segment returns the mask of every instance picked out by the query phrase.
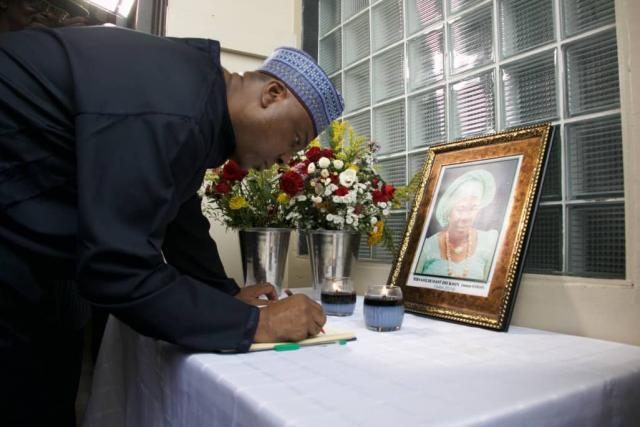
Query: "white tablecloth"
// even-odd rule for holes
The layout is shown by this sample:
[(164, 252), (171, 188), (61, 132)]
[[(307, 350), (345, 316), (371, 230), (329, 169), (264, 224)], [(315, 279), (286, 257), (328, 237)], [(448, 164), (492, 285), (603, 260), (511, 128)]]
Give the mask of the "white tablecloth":
[(355, 315), (345, 318), (329, 318), (329, 328), (354, 330), (357, 334), (357, 341), (342, 345), (334, 344), (284, 352), (271, 351), (236, 355), (191, 354), (169, 344), (142, 337), (114, 318), (109, 319), (95, 373), (92, 392), (85, 421), (86, 426), (131, 427), (158, 426), (394, 426), (640, 426), (640, 347), (516, 327), (504, 334), (406, 314), (402, 330), (388, 333), (371, 332), (364, 328), (360, 298)]

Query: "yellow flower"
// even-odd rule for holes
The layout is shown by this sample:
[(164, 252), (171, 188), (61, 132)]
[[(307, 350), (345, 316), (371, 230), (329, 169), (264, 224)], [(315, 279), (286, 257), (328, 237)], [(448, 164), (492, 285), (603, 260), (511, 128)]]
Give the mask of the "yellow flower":
[(241, 209), (246, 207), (248, 206), (248, 202), (247, 201), (244, 197), (240, 196), (233, 196), (229, 201), (229, 205), (230, 209), (235, 210)]
[(284, 205), (288, 203), (290, 199), (290, 198), (286, 193), (282, 192), (280, 193), (279, 193), (277, 197), (277, 201), (279, 204)]
[(369, 234), (368, 240), (368, 244), (371, 246), (378, 244), (381, 240), (383, 235), (384, 229), (384, 221), (380, 220), (375, 224), (373, 229)]
[(314, 139), (308, 144), (307, 148), (310, 148), (315, 147), (320, 148), (321, 146), (321, 144), (319, 139), (318, 137)]
[(347, 168), (347, 169), (351, 169), (355, 171), (356, 172), (360, 171), (358, 166), (353, 164), (349, 164)]

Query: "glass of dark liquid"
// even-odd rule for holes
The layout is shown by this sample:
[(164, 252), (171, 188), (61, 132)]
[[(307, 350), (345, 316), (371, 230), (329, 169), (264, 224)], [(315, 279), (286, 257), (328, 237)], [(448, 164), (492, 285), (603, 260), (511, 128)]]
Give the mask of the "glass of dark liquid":
[(323, 280), (321, 291), (321, 304), (327, 315), (336, 316), (349, 316), (353, 314), (356, 301), (356, 296), (351, 279), (347, 277), (328, 277)]
[(364, 312), (365, 324), (368, 329), (382, 332), (399, 330), (401, 327), (404, 315), (404, 304), (402, 290), (396, 286), (391, 287), (382, 285), (373, 285), (368, 288), (364, 298)]

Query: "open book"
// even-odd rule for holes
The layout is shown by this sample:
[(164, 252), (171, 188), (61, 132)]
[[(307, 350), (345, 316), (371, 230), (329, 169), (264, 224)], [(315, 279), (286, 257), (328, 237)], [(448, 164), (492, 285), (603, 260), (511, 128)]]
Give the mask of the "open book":
[(314, 337), (297, 342), (256, 343), (252, 344), (249, 351), (280, 350), (280, 351), (287, 350), (295, 350), (301, 347), (307, 346), (343, 342), (355, 340), (357, 336), (352, 332), (348, 331), (330, 330), (326, 330), (326, 333), (322, 333)]

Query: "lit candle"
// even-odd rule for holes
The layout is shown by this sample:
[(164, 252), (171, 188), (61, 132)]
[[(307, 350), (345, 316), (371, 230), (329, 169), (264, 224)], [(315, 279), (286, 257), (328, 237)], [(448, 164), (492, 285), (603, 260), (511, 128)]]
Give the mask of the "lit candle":
[(334, 279), (327, 279), (323, 285), (320, 299), (324, 310), (327, 315), (340, 316), (347, 316), (352, 315), (355, 307), (356, 295), (349, 278), (344, 278)]
[(404, 308), (402, 291), (399, 287), (375, 286), (369, 287), (364, 299), (364, 311), (365, 323), (368, 329), (379, 331), (394, 331), (400, 329), (403, 320), (404, 312)]

